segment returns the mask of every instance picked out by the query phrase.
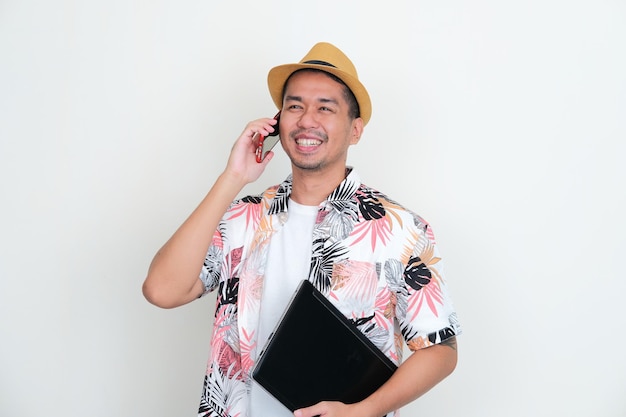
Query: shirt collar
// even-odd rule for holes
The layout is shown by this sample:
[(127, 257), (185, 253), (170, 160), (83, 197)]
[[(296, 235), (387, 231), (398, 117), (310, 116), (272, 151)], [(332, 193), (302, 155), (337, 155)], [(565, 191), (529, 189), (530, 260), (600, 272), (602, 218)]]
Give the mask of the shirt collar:
[[(361, 184), (360, 177), (356, 171), (348, 165), (347, 169), (348, 173), (346, 177), (331, 193), (320, 205), (320, 207), (335, 203), (352, 199), (352, 197)], [(271, 202), (268, 214), (271, 215), (287, 212), (289, 198), (292, 192), (292, 175), (290, 174), (278, 187), (276, 193)]]

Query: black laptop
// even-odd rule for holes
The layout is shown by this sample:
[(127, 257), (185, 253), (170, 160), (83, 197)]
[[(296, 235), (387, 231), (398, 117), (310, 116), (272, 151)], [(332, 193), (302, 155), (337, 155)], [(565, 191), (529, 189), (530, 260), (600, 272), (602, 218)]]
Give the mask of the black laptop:
[(252, 376), (260, 385), (291, 411), (312, 405), (323, 400), (351, 403), (357, 402), (367, 397), (387, 381), (398, 367), (386, 356), (322, 294), (309, 281), (304, 280), (298, 287), (276, 328), (265, 345), (253, 370)]

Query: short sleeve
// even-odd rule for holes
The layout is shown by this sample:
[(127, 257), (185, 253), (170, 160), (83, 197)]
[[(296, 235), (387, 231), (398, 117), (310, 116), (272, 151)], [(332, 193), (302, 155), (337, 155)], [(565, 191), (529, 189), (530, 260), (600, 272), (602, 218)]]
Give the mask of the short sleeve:
[(461, 329), (457, 316), (444, 276), (443, 263), (431, 231), (425, 232), (420, 234), (402, 273), (402, 288), (398, 295), (396, 311), (402, 334), (409, 348), (413, 351), (436, 344), (461, 333)]
[(212, 242), (208, 249), (199, 277), (204, 284), (205, 294), (217, 288), (219, 284), (221, 276), (222, 266), (224, 262), (224, 240), (219, 230), (216, 230), (213, 236)]

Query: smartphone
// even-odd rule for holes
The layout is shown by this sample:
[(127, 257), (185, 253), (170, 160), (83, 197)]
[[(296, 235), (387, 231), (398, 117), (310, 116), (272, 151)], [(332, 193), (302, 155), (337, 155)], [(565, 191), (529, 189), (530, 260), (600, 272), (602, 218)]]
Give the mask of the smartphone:
[(266, 137), (256, 132), (252, 140), (257, 142), (256, 155), (256, 159), (258, 163), (262, 162), (265, 158), (268, 152), (277, 144), (280, 139), (279, 134), (279, 128), (280, 110), (274, 117), (278, 122), (274, 126), (275, 130)]

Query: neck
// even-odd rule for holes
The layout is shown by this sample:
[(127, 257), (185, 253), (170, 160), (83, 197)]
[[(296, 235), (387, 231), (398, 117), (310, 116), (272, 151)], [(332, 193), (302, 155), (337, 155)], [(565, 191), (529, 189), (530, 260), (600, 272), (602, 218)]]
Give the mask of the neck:
[(325, 200), (328, 196), (345, 178), (348, 172), (345, 166), (340, 170), (321, 174), (318, 172), (308, 172), (301, 170), (293, 170), (292, 175), (292, 191), (291, 198), (296, 202), (303, 205), (316, 206)]

